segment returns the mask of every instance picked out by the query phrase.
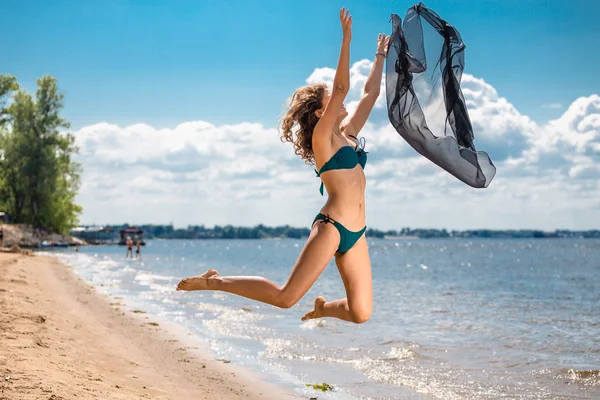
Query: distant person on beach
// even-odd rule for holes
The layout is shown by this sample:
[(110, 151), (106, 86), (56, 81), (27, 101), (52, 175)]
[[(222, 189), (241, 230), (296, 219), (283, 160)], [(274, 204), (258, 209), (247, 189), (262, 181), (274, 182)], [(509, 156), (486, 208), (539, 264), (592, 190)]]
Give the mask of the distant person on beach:
[(132, 241), (131, 237), (128, 237), (126, 242), (127, 250), (126, 257), (127, 259), (130, 255), (132, 259), (133, 257), (133, 253), (132, 249), (133, 245), (133, 241)]
[(141, 259), (141, 241), (139, 240), (137, 240), (136, 245), (136, 259), (139, 258)]
[(305, 162), (316, 166), (317, 175), (322, 179), (321, 194), (324, 185), (328, 193), (327, 201), (312, 223), (311, 233), (286, 283), (281, 286), (263, 277), (253, 276), (219, 276), (216, 270), (211, 269), (201, 275), (183, 279), (178, 283), (177, 290), (213, 290), (231, 293), (282, 308), (290, 308), (304, 296), (334, 257), (346, 290), (346, 298), (328, 302), (321, 296), (316, 298), (313, 310), (304, 315), (303, 320), (324, 317), (331, 317), (361, 324), (370, 318), (372, 310), (372, 283), (371, 268), (365, 232), (365, 175), (363, 171), (367, 160), (367, 154), (364, 149), (364, 142), (357, 139), (379, 95), (384, 63), (387, 53), (388, 37), (382, 33), (378, 36), (374, 62), (364, 88), (364, 93), (353, 114), (349, 116), (343, 103), (350, 87), (349, 64), (352, 18), (346, 9), (340, 9), (340, 19), (343, 36), (339, 61), (331, 90), (323, 82), (298, 88), (293, 95), (287, 112), (282, 121), (282, 140), (293, 143), (295, 151)]
[(75, 247), (75, 251), (78, 252), (79, 250), (79, 243), (76, 243)]
[(3, 238), (4, 236), (3, 227), (0, 227), (0, 248), (4, 247), (3, 246)]

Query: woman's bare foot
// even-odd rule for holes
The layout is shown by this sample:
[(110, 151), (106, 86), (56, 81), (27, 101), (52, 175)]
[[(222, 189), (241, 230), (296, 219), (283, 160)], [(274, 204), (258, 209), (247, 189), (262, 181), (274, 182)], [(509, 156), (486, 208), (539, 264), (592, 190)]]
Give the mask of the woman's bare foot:
[(208, 280), (213, 280), (220, 277), (215, 269), (210, 269), (201, 275), (190, 277), (183, 279), (178, 283), (176, 291), (185, 290), (183, 291), (203, 290), (207, 290), (212, 288)]
[(315, 302), (314, 309), (303, 316), (301, 320), (304, 321), (311, 319), (320, 318), (324, 316), (324, 305), (327, 301), (321, 296), (320, 296), (316, 298)]

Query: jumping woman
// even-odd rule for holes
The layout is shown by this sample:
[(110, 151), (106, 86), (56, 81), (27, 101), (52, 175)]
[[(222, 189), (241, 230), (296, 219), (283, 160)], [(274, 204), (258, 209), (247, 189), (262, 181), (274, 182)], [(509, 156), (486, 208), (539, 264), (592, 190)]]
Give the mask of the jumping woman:
[(317, 174), (322, 179), (321, 194), (324, 185), (328, 194), (327, 201), (313, 222), (310, 235), (286, 283), (282, 287), (264, 277), (248, 276), (220, 276), (213, 268), (202, 275), (187, 278), (180, 281), (176, 290), (213, 290), (231, 293), (282, 308), (290, 308), (304, 296), (334, 257), (345, 287), (347, 298), (328, 302), (321, 296), (315, 300), (314, 309), (306, 314), (302, 320), (325, 317), (332, 317), (356, 323), (366, 322), (372, 314), (372, 285), (371, 268), (365, 232), (365, 176), (363, 170), (367, 160), (367, 154), (356, 137), (366, 122), (380, 92), (383, 66), (387, 51), (388, 38), (381, 33), (378, 37), (377, 50), (374, 63), (366, 82), (363, 95), (354, 114), (349, 117), (343, 103), (350, 87), (349, 64), (352, 18), (347, 10), (340, 9), (340, 19), (343, 36), (339, 60), (331, 92), (325, 84), (314, 84), (300, 88), (293, 94), (289, 108), (282, 121), (282, 140), (293, 143), (296, 153), (307, 163), (315, 165)]

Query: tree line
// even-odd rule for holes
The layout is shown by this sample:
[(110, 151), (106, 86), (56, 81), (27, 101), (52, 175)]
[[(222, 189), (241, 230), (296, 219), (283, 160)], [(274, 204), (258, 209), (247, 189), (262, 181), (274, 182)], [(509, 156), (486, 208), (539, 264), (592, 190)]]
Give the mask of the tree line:
[[(136, 226), (145, 232), (146, 238), (151, 239), (257, 239), (280, 238), (307, 238), (310, 233), (309, 227), (297, 228), (286, 225), (277, 227), (271, 227), (260, 224), (253, 227), (244, 227), (228, 225), (222, 226), (217, 225), (212, 228), (208, 228), (203, 225), (190, 225), (186, 228), (175, 228), (171, 225), (157, 225), (148, 224)], [(381, 230), (368, 228), (366, 233), (367, 237), (375, 238), (396, 237), (415, 237), (423, 239), (448, 238), (600, 238), (600, 230), (577, 231), (563, 230), (557, 230), (550, 232), (546, 232), (538, 230), (468, 230), (460, 231), (456, 230), (448, 231), (444, 229), (413, 229), (407, 227), (397, 230)], [(129, 228), (129, 224), (108, 226), (116, 232), (123, 228)]]
[(33, 95), (20, 87), (15, 77), (5, 74), (0, 74), (0, 210), (9, 214), (12, 223), (30, 224), (35, 227), (57, 232), (65, 232), (77, 224), (82, 208), (74, 202), (80, 183), (81, 166), (72, 160), (72, 155), (78, 151), (73, 135), (63, 131), (71, 126), (60, 114), (63, 108), (64, 95), (59, 91), (57, 79), (47, 74), (37, 80), (37, 90)]

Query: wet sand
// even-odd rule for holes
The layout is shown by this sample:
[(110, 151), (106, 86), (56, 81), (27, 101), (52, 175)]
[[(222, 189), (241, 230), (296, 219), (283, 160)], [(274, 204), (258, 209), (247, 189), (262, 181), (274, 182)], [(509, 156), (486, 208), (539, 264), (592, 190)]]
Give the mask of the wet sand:
[(70, 269), (51, 257), (0, 253), (0, 400), (17, 399), (46, 399), (50, 400), (75, 399), (219, 399), (227, 400), (244, 399), (279, 400), (304, 398), (274, 385), (261, 382), (259, 376), (234, 365), (212, 359), (206, 350), (192, 346), (185, 338), (187, 333), (165, 328), (164, 324), (142, 314), (133, 314), (120, 308), (117, 300), (107, 298), (97, 293), (72, 273)]

